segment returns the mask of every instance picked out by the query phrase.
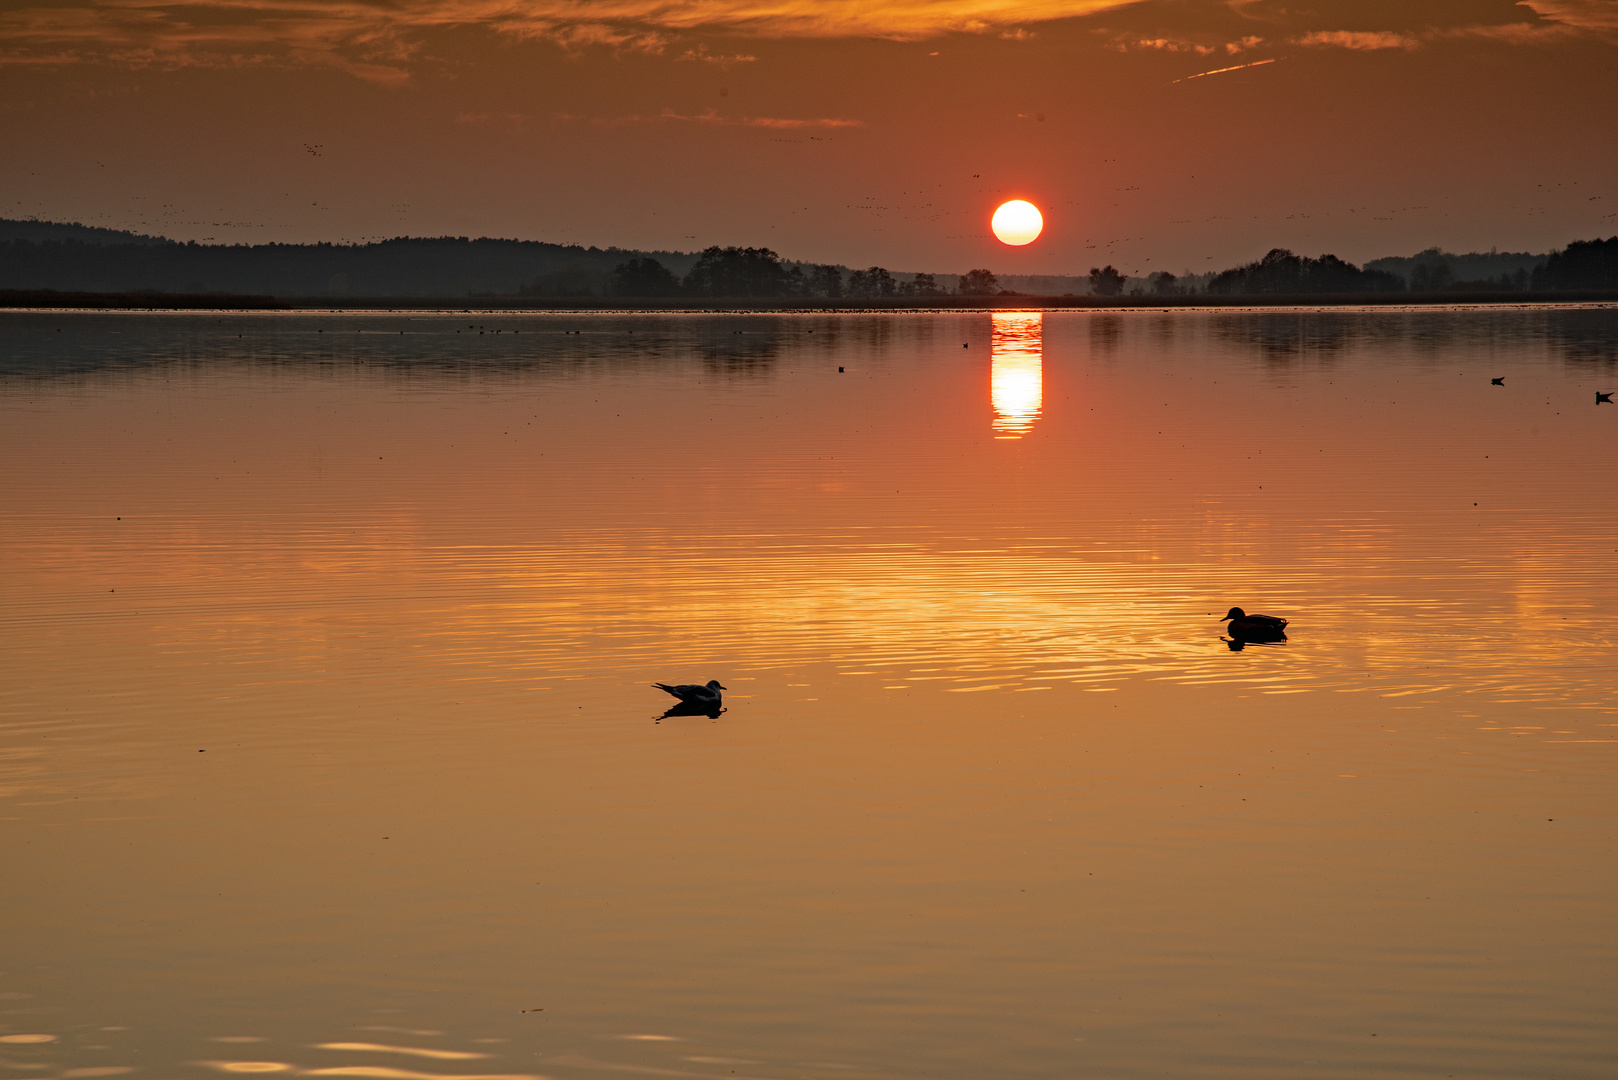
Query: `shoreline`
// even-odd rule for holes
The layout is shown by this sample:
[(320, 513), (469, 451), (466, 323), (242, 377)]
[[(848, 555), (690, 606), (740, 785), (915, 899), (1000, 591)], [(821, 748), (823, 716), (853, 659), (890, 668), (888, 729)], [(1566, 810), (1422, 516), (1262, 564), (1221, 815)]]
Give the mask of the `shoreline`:
[(62, 292), (51, 290), (0, 290), (0, 310), (250, 311), (313, 312), (484, 312), (811, 313), (941, 312), (1016, 309), (1143, 310), (1297, 308), (1529, 307), (1550, 304), (1618, 303), (1618, 290), (1594, 290), (1490, 293), (1468, 292), (1334, 294), (1131, 296), (1110, 297), (1015, 294), (880, 299), (854, 303), (841, 298), (637, 298), (490, 296), (460, 297), (281, 297), (268, 295)]

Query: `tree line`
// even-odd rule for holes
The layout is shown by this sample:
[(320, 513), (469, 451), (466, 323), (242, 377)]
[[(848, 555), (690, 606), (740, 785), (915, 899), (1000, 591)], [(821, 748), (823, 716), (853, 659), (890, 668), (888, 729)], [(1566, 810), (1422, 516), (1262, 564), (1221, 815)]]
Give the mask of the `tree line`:
[(696, 262), (682, 278), (677, 276), (654, 257), (632, 258), (616, 266), (610, 276), (611, 294), (631, 298), (793, 298), (857, 299), (922, 298), (949, 295), (995, 295), (1001, 292), (996, 276), (987, 269), (975, 269), (959, 277), (953, 290), (930, 273), (917, 273), (902, 281), (880, 265), (851, 271), (845, 281), (842, 267), (830, 264), (788, 264), (772, 249), (710, 246), (701, 252)]
[(1535, 269), (1532, 275), (1532, 289), (1544, 290), (1618, 289), (1618, 234), (1605, 240), (1597, 239), (1570, 243), (1564, 250), (1553, 252), (1542, 266)]
[[(810, 298), (868, 300), (1007, 295), (994, 272), (982, 267), (961, 275), (899, 274), (877, 265), (851, 271), (837, 265), (787, 262), (769, 248), (712, 246), (699, 253), (633, 250), (460, 237), (402, 238), (363, 244), (201, 244), (78, 225), (0, 219), (0, 289), (96, 292), (224, 293), (289, 297), (472, 297), (487, 296), (671, 298)], [(1143, 279), (1128, 277), (1112, 266), (1090, 268), (1086, 284), (1094, 295), (1275, 294), (1454, 291), (1565, 291), (1618, 289), (1617, 237), (1574, 242), (1546, 256), (1507, 252), (1451, 255), (1432, 248), (1415, 256), (1373, 260), (1361, 268), (1327, 253), (1312, 259), (1277, 247), (1261, 259), (1214, 274), (1181, 278), (1160, 270)]]
[(1379, 293), (1405, 291), (1404, 279), (1390, 272), (1363, 269), (1330, 254), (1324, 254), (1317, 258), (1299, 256), (1286, 249), (1273, 249), (1260, 259), (1216, 274), (1206, 288), (1211, 295), (1261, 294), (1280, 295), (1306, 294)]
[[(1433, 248), (1412, 257), (1374, 260), (1379, 266), (1358, 267), (1329, 253), (1312, 259), (1278, 247), (1259, 259), (1215, 274), (1207, 281), (1204, 292), (1217, 295), (1287, 295), (1410, 292), (1486, 292), (1618, 290), (1618, 236), (1604, 240), (1576, 241), (1544, 258), (1523, 253), (1496, 253), (1453, 256)], [(1136, 286), (1111, 266), (1089, 270), (1090, 292), (1100, 295), (1180, 295), (1190, 292), (1173, 273), (1154, 272)], [(1498, 274), (1476, 272), (1492, 266), (1499, 269)]]

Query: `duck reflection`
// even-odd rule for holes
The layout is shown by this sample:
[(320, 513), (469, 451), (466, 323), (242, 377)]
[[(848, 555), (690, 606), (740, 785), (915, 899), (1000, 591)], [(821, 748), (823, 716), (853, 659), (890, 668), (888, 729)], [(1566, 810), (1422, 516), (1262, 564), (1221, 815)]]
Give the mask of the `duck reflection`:
[(1229, 651), (1236, 652), (1242, 651), (1249, 646), (1263, 647), (1282, 646), (1287, 645), (1287, 640), (1284, 635), (1278, 637), (1265, 639), (1243, 638), (1244, 637), (1228, 638), (1221, 636), (1220, 640), (1227, 644)]
[(994, 411), (993, 431), (996, 439), (1017, 439), (1030, 432), (1039, 418), (1042, 406), (1042, 312), (994, 312), (992, 316), (991, 353), (991, 400)]

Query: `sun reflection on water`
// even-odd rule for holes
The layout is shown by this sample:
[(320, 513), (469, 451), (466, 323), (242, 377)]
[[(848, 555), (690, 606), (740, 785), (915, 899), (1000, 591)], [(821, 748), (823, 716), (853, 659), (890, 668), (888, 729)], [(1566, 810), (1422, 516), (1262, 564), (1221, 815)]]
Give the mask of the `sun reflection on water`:
[(1042, 406), (1042, 312), (996, 312), (992, 314), (991, 357), (991, 399), (994, 412), (993, 430), (997, 439), (1017, 439), (1028, 433), (1039, 419)]

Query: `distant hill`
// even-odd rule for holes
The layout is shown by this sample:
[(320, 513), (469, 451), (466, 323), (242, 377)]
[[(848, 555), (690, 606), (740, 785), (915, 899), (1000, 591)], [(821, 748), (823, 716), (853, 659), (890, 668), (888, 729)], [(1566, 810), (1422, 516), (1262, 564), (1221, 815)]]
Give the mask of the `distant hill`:
[[(255, 295), (279, 297), (461, 297), (526, 295), (542, 298), (597, 297), (609, 294), (612, 269), (632, 259), (655, 259), (680, 279), (696, 264), (700, 253), (588, 247), (484, 238), (402, 238), (367, 244), (285, 244), (229, 245), (188, 243), (78, 224), (0, 219), (0, 289), (103, 293), (140, 292)], [(1003, 275), (1001, 288), (1028, 295), (1084, 295), (1090, 291), (1086, 277), (1059, 275)], [(953, 290), (958, 274), (936, 274), (940, 286)], [(782, 267), (808, 273), (815, 264), (785, 261)], [(845, 281), (854, 270), (837, 265)], [(915, 274), (899, 273), (896, 280), (909, 281)]]
[(682, 275), (698, 260), (695, 253), (596, 248), (528, 241), (457, 237), (401, 238), (370, 244), (290, 244), (224, 245), (185, 243), (70, 224), (0, 220), (0, 289), (74, 291), (104, 293), (147, 291), (194, 294), (221, 293), (293, 297), (391, 296), (406, 297), (458, 297), (523, 294), (539, 297), (604, 296), (612, 268), (632, 258), (655, 258), (676, 275)]
[(121, 244), (144, 245), (165, 245), (176, 243), (165, 238), (119, 230), (68, 223), (47, 222), (28, 219), (0, 219), (0, 242), (19, 240), (34, 243), (71, 241), (83, 244), (108, 245)]

